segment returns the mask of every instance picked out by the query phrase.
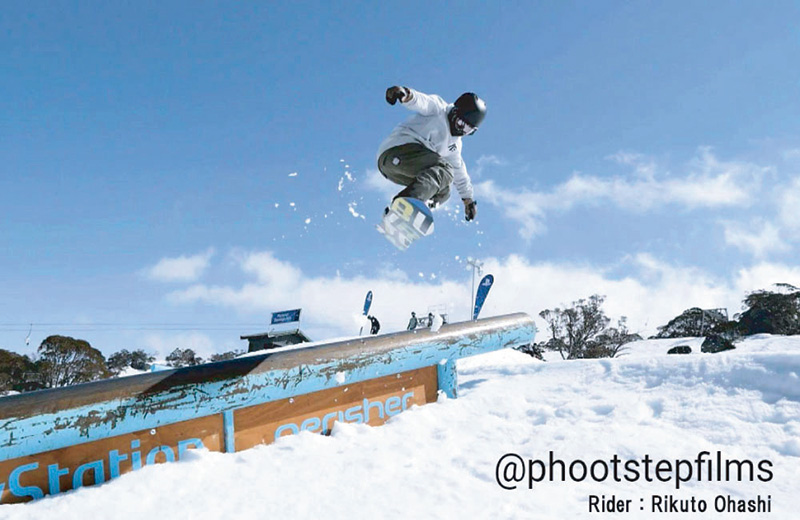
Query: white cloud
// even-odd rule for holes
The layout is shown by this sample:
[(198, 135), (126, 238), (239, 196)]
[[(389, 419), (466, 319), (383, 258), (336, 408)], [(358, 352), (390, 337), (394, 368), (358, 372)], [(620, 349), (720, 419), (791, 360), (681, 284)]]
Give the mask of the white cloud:
[(694, 268), (675, 267), (643, 253), (623, 260), (624, 264), (636, 274), (615, 278), (607, 268), (590, 265), (569, 265), (545, 263), (532, 264), (520, 257), (512, 256), (502, 260), (493, 259), (487, 262), (487, 271), (495, 274), (497, 293), (491, 303), (487, 302), (487, 311), (500, 314), (517, 310), (524, 310), (535, 316), (544, 309), (564, 306), (594, 294), (606, 295), (604, 307), (607, 314), (614, 319), (627, 316), (631, 330), (647, 335), (654, 333), (657, 327), (664, 324), (690, 306), (713, 307), (724, 307), (736, 302), (737, 298), (729, 286)]
[(769, 222), (761, 220), (757, 222), (749, 224), (745, 227), (742, 223), (732, 222), (723, 222), (724, 230), (724, 236), (726, 243), (748, 253), (760, 259), (765, 258), (769, 253), (785, 251), (789, 249), (788, 245), (780, 236), (779, 230), (776, 226)]
[(495, 284), (485, 306), (485, 314), (492, 315), (523, 311), (535, 317), (540, 329), (540, 341), (546, 332), (538, 313), (544, 309), (567, 306), (574, 301), (598, 294), (606, 296), (604, 308), (608, 316), (615, 320), (626, 315), (631, 330), (645, 336), (653, 334), (670, 320), (690, 307), (713, 308), (726, 308), (730, 317), (741, 311), (742, 301), (748, 292), (770, 288), (773, 284), (783, 282), (797, 286), (800, 281), (800, 267), (769, 263), (760, 263), (732, 273), (724, 278), (713, 276), (695, 267), (675, 265), (643, 253), (624, 258), (621, 263), (631, 274), (621, 277), (611, 275), (612, 269), (604, 266), (543, 263), (532, 263), (521, 257), (513, 255), (503, 259), (486, 259), (485, 272), (495, 274)]
[(733, 282), (736, 291), (744, 296), (747, 293), (761, 289), (770, 289), (772, 285), (779, 283), (787, 283), (800, 288), (800, 267), (767, 262), (763, 262), (746, 268), (740, 269), (735, 276)]
[(254, 274), (260, 283), (269, 285), (279, 290), (285, 288), (290, 288), (296, 286), (302, 275), (301, 271), (287, 262), (281, 261), (275, 258), (271, 252), (249, 253), (241, 259), (241, 265), (242, 269), (245, 273)]
[(475, 167), (470, 169), (470, 174), (473, 180), (481, 178), (485, 169), (490, 166), (506, 166), (508, 162), (494, 155), (481, 155), (475, 163)]
[(654, 160), (638, 153), (621, 151), (607, 157), (608, 160), (614, 161), (620, 164), (633, 166), (635, 175), (642, 178), (653, 179), (657, 171), (657, 167)]
[[(576, 300), (596, 294), (606, 295), (605, 311), (613, 320), (625, 315), (632, 330), (648, 336), (688, 307), (727, 308), (731, 315), (738, 312), (746, 292), (766, 288), (775, 283), (784, 282), (800, 286), (800, 268), (762, 263), (733, 273), (726, 279), (717, 278), (694, 267), (675, 266), (645, 253), (623, 258), (617, 265), (534, 263), (515, 255), (500, 259), (492, 258), (484, 259), (484, 272), (495, 275), (495, 284), (486, 302), (482, 316), (497, 315), (521, 311), (533, 315), (544, 332), (544, 326), (537, 314), (547, 308), (562, 307)], [(325, 331), (326, 337), (357, 334), (362, 322), (360, 315), (366, 291), (373, 290), (374, 298), (371, 313), (379, 318), (385, 331), (404, 330), (411, 311), (426, 313), (433, 306), (445, 306), (451, 321), (463, 321), (469, 318), (471, 275), (465, 271), (460, 280), (449, 280), (440, 275), (435, 279), (422, 279), (392, 270), (373, 277), (309, 277), (290, 264), (277, 259), (270, 252), (258, 252), (240, 256), (239, 267), (256, 280), (239, 286), (211, 286), (200, 284), (169, 294), (169, 300), (176, 304), (204, 304), (231, 308), (243, 315), (260, 315), (266, 319), (270, 312), (299, 307), (303, 308), (303, 329), (309, 331)], [(621, 266), (631, 273), (623, 277), (613, 275)]]
[(660, 170), (654, 161), (638, 154), (620, 152), (610, 157), (613, 161), (633, 168), (632, 175), (607, 177), (574, 173), (569, 179), (546, 192), (532, 191), (528, 189), (507, 189), (498, 185), (493, 181), (486, 181), (475, 185), (478, 196), (502, 208), (507, 217), (521, 223), (520, 235), (527, 239), (544, 232), (546, 216), (550, 213), (568, 211), (577, 206), (613, 205), (623, 210), (643, 212), (670, 205), (674, 205), (690, 209), (750, 206), (755, 199), (752, 193), (760, 188), (762, 176), (771, 169), (744, 162), (725, 162), (718, 160), (708, 148), (700, 148), (698, 156), (688, 163), (686, 173), (678, 178)]
[(347, 279), (339, 276), (327, 278), (307, 277), (296, 267), (276, 259), (270, 252), (258, 252), (242, 256), (240, 266), (243, 271), (256, 277), (256, 281), (238, 287), (198, 285), (170, 293), (167, 299), (176, 304), (202, 303), (233, 308), (243, 314), (257, 314), (266, 318), (270, 312), (299, 307), (303, 308), (303, 321), (312, 327), (333, 331), (338, 335), (356, 334), (361, 324), (360, 316), (366, 291), (372, 290), (374, 294), (372, 313), (378, 316), (385, 330), (397, 330), (404, 327), (411, 311), (426, 312), (431, 305), (444, 305), (456, 309), (460, 300), (465, 310), (468, 306), (469, 286), (445, 281), (435, 285), (423, 281), (416, 277), (409, 277), (396, 270), (382, 272), (387, 276), (373, 279), (359, 277)]
[(379, 192), (387, 201), (391, 200), (393, 196), (399, 192), (403, 187), (394, 183), (387, 179), (376, 169), (371, 169), (367, 171), (365, 182), (365, 185), (368, 189)]
[(155, 265), (144, 270), (144, 275), (153, 280), (168, 282), (192, 282), (197, 280), (206, 270), (214, 253), (213, 248), (209, 248), (206, 252), (191, 256), (181, 256), (173, 258), (163, 258)]
[(507, 218), (517, 222), (522, 226), (519, 232), (523, 238), (528, 239), (541, 234), (547, 229), (544, 222), (547, 211), (551, 209), (547, 194), (531, 192), (525, 189), (521, 190), (508, 190), (499, 186), (493, 181), (489, 180), (474, 185), (475, 194), (476, 198), (486, 201), (501, 208)]
[(778, 198), (779, 222), (791, 232), (793, 236), (800, 236), (800, 177), (795, 177), (786, 188), (782, 190)]
[(774, 168), (757, 165), (753, 163), (742, 161), (721, 161), (714, 155), (709, 147), (701, 147), (697, 156), (690, 163), (690, 172), (686, 180), (667, 184), (673, 188), (674, 198), (689, 205), (713, 207), (720, 206), (734, 206), (751, 205), (756, 199), (752, 194), (759, 190), (764, 176), (773, 172)]

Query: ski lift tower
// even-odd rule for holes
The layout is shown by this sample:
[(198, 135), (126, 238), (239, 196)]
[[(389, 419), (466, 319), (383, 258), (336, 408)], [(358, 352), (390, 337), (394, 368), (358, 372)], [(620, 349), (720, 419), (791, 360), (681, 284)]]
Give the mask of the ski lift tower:
[(475, 304), (475, 276), (477, 271), (478, 276), (482, 275), (482, 270), (483, 262), (480, 261), (471, 257), (467, 257), (467, 264), (472, 267), (472, 285), (470, 302), (469, 313), (470, 319), (472, 318), (472, 314)]

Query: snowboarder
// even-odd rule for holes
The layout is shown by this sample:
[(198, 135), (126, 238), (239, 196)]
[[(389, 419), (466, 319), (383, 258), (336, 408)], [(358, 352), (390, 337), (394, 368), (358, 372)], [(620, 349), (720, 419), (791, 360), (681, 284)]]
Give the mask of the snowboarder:
[(450, 197), (450, 185), (454, 182), (464, 205), (465, 219), (471, 222), (476, 216), (477, 210), (470, 178), (461, 156), (461, 137), (474, 134), (486, 115), (486, 103), (474, 93), (464, 93), (452, 104), (448, 104), (439, 96), (426, 94), (410, 88), (401, 86), (392, 86), (386, 90), (386, 101), (394, 106), (398, 101), (407, 108), (418, 113), (399, 125), (380, 146), (378, 153), (378, 168), (382, 175), (394, 183), (405, 186), (395, 197), (407, 197), (421, 200), (433, 208), (445, 202)]
[(418, 321), (415, 312), (411, 311), (411, 317), (408, 324), (407, 329), (408, 330), (413, 330), (417, 327)]
[(380, 324), (376, 317), (370, 315), (368, 318), (371, 324), (370, 333), (371, 334), (373, 335), (377, 335), (380, 329)]

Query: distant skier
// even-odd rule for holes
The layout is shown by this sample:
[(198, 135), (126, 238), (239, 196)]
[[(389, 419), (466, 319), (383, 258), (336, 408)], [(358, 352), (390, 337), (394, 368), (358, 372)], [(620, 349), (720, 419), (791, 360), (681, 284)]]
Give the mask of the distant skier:
[(373, 335), (377, 335), (380, 329), (380, 324), (376, 317), (370, 315), (368, 318), (371, 324), (370, 333), (371, 334)]
[(415, 312), (411, 312), (411, 317), (407, 326), (407, 330), (413, 330), (417, 327), (418, 323), (418, 321)]
[(427, 323), (428, 327), (431, 327), (433, 324), (434, 316), (432, 312), (429, 312), (427, 319)]
[(386, 99), (392, 106), (398, 101), (407, 108), (418, 113), (399, 125), (380, 146), (378, 154), (378, 169), (388, 180), (406, 187), (394, 197), (407, 197), (421, 200), (433, 208), (445, 202), (450, 197), (450, 185), (454, 182), (464, 205), (465, 219), (471, 222), (476, 216), (477, 210), (470, 178), (461, 155), (461, 137), (474, 134), (487, 113), (485, 102), (473, 93), (464, 93), (452, 104), (448, 104), (440, 96), (426, 94), (407, 87), (393, 86), (386, 90)]

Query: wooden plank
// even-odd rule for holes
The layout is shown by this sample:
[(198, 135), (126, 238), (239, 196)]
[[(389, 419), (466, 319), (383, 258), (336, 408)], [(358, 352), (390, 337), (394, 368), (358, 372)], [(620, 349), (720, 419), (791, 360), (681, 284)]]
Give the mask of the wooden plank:
[(437, 366), (432, 366), (362, 382), (235, 410), (234, 417), (236, 450), (240, 451), (261, 444), (269, 444), (279, 437), (297, 433), (304, 430), (315, 432), (328, 433), (335, 422), (339, 421), (380, 425), (391, 417), (412, 406), (437, 401)]
[[(17, 503), (103, 482), (146, 465), (180, 460), (187, 449), (204, 447), (212, 451), (224, 451), (223, 415), (210, 416), (177, 423), (0, 462), (0, 503)], [(438, 396), (437, 367), (428, 367), (249, 407), (233, 411), (236, 451), (273, 442), (275, 438), (305, 430), (327, 434), (337, 421), (352, 422), (380, 425), (393, 416), (412, 406), (436, 401)]]
[(180, 460), (187, 449), (204, 447), (212, 451), (223, 451), (222, 416), (216, 415), (181, 422), (153, 429), (146, 430), (0, 462), (0, 504), (23, 502), (49, 494), (55, 494), (79, 487), (103, 482), (146, 465)]

